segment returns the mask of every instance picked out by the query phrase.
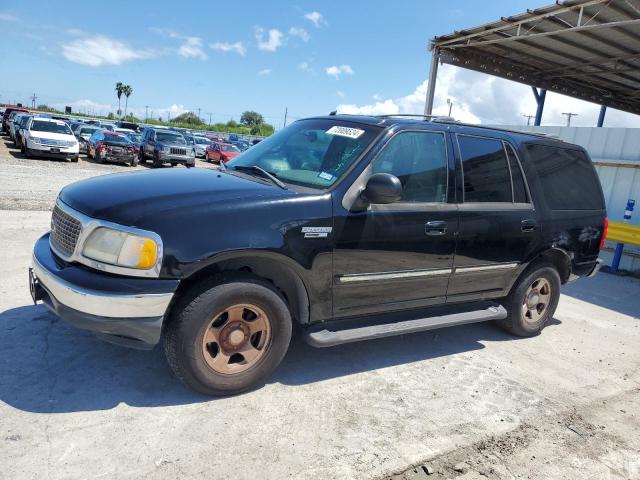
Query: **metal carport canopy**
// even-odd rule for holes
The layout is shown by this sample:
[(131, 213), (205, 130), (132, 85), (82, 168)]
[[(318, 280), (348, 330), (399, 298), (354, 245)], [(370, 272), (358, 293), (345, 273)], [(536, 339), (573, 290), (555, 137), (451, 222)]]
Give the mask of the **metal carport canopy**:
[(640, 0), (568, 0), (510, 17), (503, 17), (499, 21), (437, 37), (429, 43), (433, 55), (425, 107), (425, 114), (431, 114), (438, 62), (445, 63), (493, 75), (543, 89), (632, 113), (640, 114)]

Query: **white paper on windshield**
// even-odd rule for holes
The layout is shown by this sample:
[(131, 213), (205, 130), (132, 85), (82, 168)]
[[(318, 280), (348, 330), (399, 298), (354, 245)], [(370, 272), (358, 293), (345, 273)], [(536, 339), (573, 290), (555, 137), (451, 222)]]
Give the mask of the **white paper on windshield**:
[(342, 136), (349, 138), (356, 139), (360, 137), (365, 131), (361, 129), (347, 127), (341, 126), (334, 126), (325, 132), (332, 135)]

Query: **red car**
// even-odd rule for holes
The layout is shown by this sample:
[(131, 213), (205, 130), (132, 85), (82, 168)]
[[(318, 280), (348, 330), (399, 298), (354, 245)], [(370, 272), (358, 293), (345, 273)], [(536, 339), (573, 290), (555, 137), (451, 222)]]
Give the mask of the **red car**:
[(235, 146), (230, 144), (218, 142), (214, 142), (209, 146), (207, 147), (206, 152), (205, 159), (210, 162), (212, 161), (218, 163), (224, 162), (225, 163), (239, 155), (242, 152)]
[(16, 107), (10, 106), (5, 108), (4, 113), (2, 117), (2, 131), (8, 133), (9, 131), (9, 126), (7, 122), (10, 113), (15, 111), (18, 112), (29, 112), (29, 110), (25, 108), (21, 107)]

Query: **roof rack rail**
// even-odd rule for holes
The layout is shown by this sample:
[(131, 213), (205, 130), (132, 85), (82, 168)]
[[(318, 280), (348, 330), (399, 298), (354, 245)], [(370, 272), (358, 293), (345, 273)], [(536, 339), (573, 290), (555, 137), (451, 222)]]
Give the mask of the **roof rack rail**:
[(383, 114), (381, 115), (373, 115), (376, 117), (383, 118), (406, 117), (414, 117), (423, 118), (429, 121), (452, 122), (457, 122), (453, 117), (440, 115), (411, 114)]

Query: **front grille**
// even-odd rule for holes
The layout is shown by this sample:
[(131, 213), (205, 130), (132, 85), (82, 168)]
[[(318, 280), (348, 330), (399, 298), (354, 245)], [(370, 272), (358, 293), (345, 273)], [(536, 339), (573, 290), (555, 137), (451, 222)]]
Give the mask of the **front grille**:
[(182, 155), (182, 156), (186, 155), (186, 149), (176, 148), (170, 148), (170, 153), (174, 155)]
[(72, 141), (61, 140), (53, 139), (46, 139), (42, 138), (40, 142), (42, 146), (57, 146), (64, 147), (73, 146), (74, 142)]
[(74, 253), (77, 241), (82, 228), (80, 221), (62, 210), (56, 205), (54, 208), (51, 221), (51, 229), (50, 240), (53, 247), (65, 256), (70, 256)]

